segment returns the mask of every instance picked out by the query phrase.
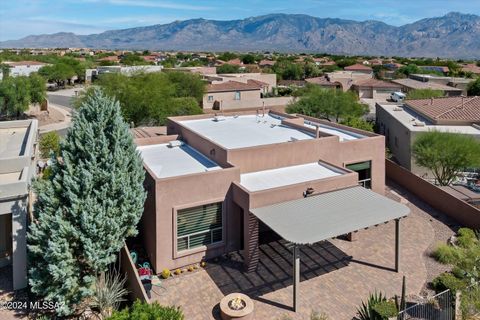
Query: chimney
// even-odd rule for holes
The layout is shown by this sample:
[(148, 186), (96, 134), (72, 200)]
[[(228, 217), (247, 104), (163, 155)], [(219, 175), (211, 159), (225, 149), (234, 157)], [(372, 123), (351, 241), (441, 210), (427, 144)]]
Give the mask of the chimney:
[(316, 125), (316, 138), (319, 138), (320, 134), (320, 129), (319, 125)]
[(429, 104), (433, 105), (434, 103), (434, 97), (431, 97), (431, 102), (430, 100), (431, 103)]

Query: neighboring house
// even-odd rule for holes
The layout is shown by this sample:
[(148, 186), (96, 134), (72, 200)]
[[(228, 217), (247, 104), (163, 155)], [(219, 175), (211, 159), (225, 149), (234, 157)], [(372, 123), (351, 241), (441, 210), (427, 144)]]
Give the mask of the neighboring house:
[(417, 166), (412, 156), (411, 148), (418, 134), (434, 130), (444, 132), (450, 132), (470, 135), (480, 140), (480, 97), (447, 97), (441, 98), (414, 100), (406, 100), (404, 105), (396, 105), (376, 104), (376, 111), (377, 125), (381, 134), (385, 135), (386, 139), (386, 144), (399, 164), (417, 174), (428, 176), (429, 172), (424, 168)]
[(278, 83), (278, 87), (299, 87), (297, 88), (303, 87), (306, 85), (306, 81), (304, 80), (279, 80)]
[(275, 62), (276, 61), (268, 60), (264, 60), (266, 59), (262, 60), (258, 64), (260, 68), (270, 67), (274, 66)]
[[(9, 76), (15, 77), (18, 76), (29, 76), (31, 73), (38, 72), (40, 68), (47, 65), (46, 63), (35, 61), (17, 61), (15, 62), (4, 62), (2, 63), (8, 66), (9, 66)], [(3, 77), (3, 74), (0, 70), (0, 81)]]
[(99, 59), (96, 61), (105, 62), (109, 62), (118, 63), (120, 62), (120, 58), (116, 55), (112, 55), (114, 56), (107, 56)]
[(400, 91), (401, 86), (397, 84), (385, 81), (375, 79), (371, 78), (371, 79), (360, 80), (355, 82), (352, 87), (353, 90), (357, 92), (360, 98), (381, 99), (385, 100), (389, 98), (392, 92)]
[(235, 109), (259, 107), (261, 106), (261, 102), (262, 86), (256, 82), (250, 80), (245, 83), (231, 80), (229, 81), (207, 85), (207, 91), (204, 96), (202, 105), (204, 109), (222, 110), (229, 109)]
[[(339, 214), (352, 216), (361, 212), (351, 208), (346, 211), (338, 208), (351, 203), (350, 198), (341, 197), (344, 191), (370, 195), (384, 199), (385, 181), (385, 152), (383, 136), (309, 117), (294, 116), (282, 113), (269, 112), (219, 116), (203, 115), (168, 118), (167, 136), (142, 139), (135, 139), (147, 173), (144, 184), (148, 194), (139, 228), (144, 247), (154, 270), (174, 269), (183, 267), (235, 251), (241, 250), (247, 270), (253, 270), (258, 262), (258, 241), (272, 232), (273, 226), (265, 224), (255, 214), (257, 209), (277, 205), (284, 207), (290, 201), (309, 201), (325, 195), (336, 197), (335, 207)], [(305, 221), (300, 216), (304, 210), (297, 208), (290, 214), (292, 226)], [(359, 196), (368, 210), (369, 197)], [(356, 221), (362, 220), (362, 216), (356, 216)]]
[(163, 70), (163, 66), (159, 65), (152, 65), (130, 66), (123, 66), (117, 65), (115, 66), (99, 66), (95, 69), (86, 69), (85, 74), (85, 82), (90, 83), (100, 75), (104, 74), (115, 73), (119, 73), (127, 75), (131, 75), (140, 72), (150, 73), (153, 72), (160, 72)]
[(342, 84), (339, 82), (332, 82), (325, 76), (320, 76), (322, 77), (306, 78), (305, 81), (306, 83), (313, 84), (326, 88), (332, 89), (340, 89), (342, 88)]
[(351, 89), (351, 88), (355, 83), (363, 80), (372, 79), (374, 73), (366, 73), (350, 71), (334, 71), (336, 72), (327, 73), (326, 78), (328, 81), (333, 83), (336, 82), (340, 83), (343, 91), (347, 91)]
[(477, 65), (473, 63), (469, 63), (471, 64), (463, 64), (462, 67), (462, 71), (467, 72), (471, 72), (471, 73), (476, 75), (480, 75), (480, 66)]
[(445, 66), (419, 66), (419, 68), (420, 68), (427, 71), (432, 71), (441, 73), (445, 75), (447, 75), (449, 72), (449, 67)]
[(427, 82), (436, 83), (449, 86), (454, 88), (461, 89), (463, 95), (467, 95), (467, 90), (468, 84), (473, 80), (465, 78), (458, 77), (454, 77), (440, 76), (425, 74), (410, 74), (409, 78), (423, 82)]
[(392, 82), (398, 84), (402, 87), (402, 91), (407, 93), (412, 90), (426, 89), (437, 90), (442, 91), (444, 95), (449, 96), (460, 96), (462, 93), (462, 89), (459, 89), (439, 83), (428, 81), (429, 82), (424, 82), (408, 78), (409, 79), (398, 79), (392, 80)]
[(345, 71), (362, 73), (369, 74), (371, 74), (373, 71), (371, 67), (361, 64), (358, 63), (353, 65), (345, 67), (344, 69)]
[(257, 81), (262, 83), (265, 88), (265, 92), (272, 92), (273, 88), (277, 86), (277, 78), (276, 74), (270, 73), (258, 73), (252, 72), (254, 73), (240, 73), (224, 74), (220, 74), (216, 75), (214, 80), (210, 83), (216, 83), (228, 81), (232, 80), (233, 81), (243, 82), (246, 83), (251, 80)]
[(0, 267), (11, 266), (14, 290), (25, 288), (27, 284), (27, 256), (26, 239), (28, 215), (31, 207), (31, 199), (29, 195), (29, 188), (32, 178), (36, 172), (36, 161), (38, 130), (38, 120), (20, 120), (18, 121), (8, 121), (0, 122)]
[(216, 72), (216, 67), (200, 66), (196, 66), (198, 67), (184, 67), (166, 68), (162, 69), (165, 71), (183, 72), (187, 72), (199, 74), (204, 75), (214, 75), (218, 72)]

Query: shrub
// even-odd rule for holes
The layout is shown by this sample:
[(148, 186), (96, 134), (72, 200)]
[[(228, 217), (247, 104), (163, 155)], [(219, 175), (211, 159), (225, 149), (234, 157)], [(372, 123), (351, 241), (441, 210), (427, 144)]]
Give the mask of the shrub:
[(459, 252), (453, 247), (449, 245), (445, 244), (442, 244), (437, 247), (433, 253), (433, 255), (437, 261), (441, 263), (446, 264), (454, 263), (459, 257)]
[(60, 150), (60, 137), (58, 133), (54, 131), (43, 134), (40, 138), (39, 147), (42, 159), (43, 158), (50, 158), (50, 154), (51, 150), (55, 155), (58, 155)]
[(327, 320), (329, 319), (327, 315), (324, 313), (319, 313), (313, 310), (310, 316), (310, 320)]
[(366, 302), (362, 302), (361, 308), (357, 308), (357, 312), (360, 320), (375, 320), (374, 315), (373, 307), (377, 304), (381, 302), (386, 301), (386, 297), (380, 292), (381, 293), (374, 292), (376, 293), (371, 294)]
[(388, 319), (388, 318), (396, 316), (398, 313), (396, 306), (394, 301), (383, 301), (376, 303), (372, 308), (372, 310), (374, 315), (374, 319)]
[(466, 228), (460, 228), (458, 231), (458, 236), (457, 241), (459, 246), (466, 248), (473, 246), (478, 240), (475, 233), (472, 229)]
[(170, 277), (171, 273), (172, 272), (168, 269), (163, 269), (161, 274), (162, 278), (166, 279)]
[(176, 269), (174, 273), (177, 275), (180, 275), (182, 272), (182, 270), (180, 269)]
[(98, 311), (102, 319), (111, 316), (112, 312), (118, 309), (121, 302), (125, 301), (124, 297), (129, 293), (124, 287), (126, 281), (125, 277), (113, 269), (111, 272), (101, 274), (97, 279), (95, 286), (95, 291), (92, 299), (91, 306)]
[(455, 277), (453, 274), (449, 273), (443, 273), (438, 276), (432, 281), (432, 284), (434, 288), (437, 293), (440, 292), (444, 291), (448, 289), (454, 294), (457, 290), (462, 289), (466, 286), (465, 285), (463, 281)]
[(137, 300), (131, 308), (127, 308), (121, 311), (117, 311), (113, 313), (109, 320), (128, 320), (147, 319), (170, 320), (184, 320), (184, 316), (183, 313), (179, 307), (171, 306), (163, 306), (155, 302), (150, 304), (141, 302)]

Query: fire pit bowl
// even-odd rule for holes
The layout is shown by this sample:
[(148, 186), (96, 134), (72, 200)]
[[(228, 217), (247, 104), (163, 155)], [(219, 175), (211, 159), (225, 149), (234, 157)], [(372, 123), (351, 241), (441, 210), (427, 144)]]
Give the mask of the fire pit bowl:
[(221, 300), (220, 304), (221, 316), (222, 320), (241, 319), (253, 319), (254, 306), (253, 302), (249, 297), (244, 294), (240, 293), (233, 293), (226, 296)]

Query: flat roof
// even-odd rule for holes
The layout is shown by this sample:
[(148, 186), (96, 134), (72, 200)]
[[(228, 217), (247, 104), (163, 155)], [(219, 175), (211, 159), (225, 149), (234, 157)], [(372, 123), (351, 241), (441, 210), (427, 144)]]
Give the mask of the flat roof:
[(279, 118), (267, 114), (264, 116), (260, 115), (220, 116), (221, 121), (216, 121), (212, 118), (180, 121), (179, 123), (185, 127), (203, 136), (228, 149), (232, 149), (279, 143), (300, 140), (314, 139), (313, 135), (306, 131), (302, 131), (286, 125), (282, 125)]
[(366, 136), (339, 128), (334, 127), (319, 123), (313, 122), (314, 121), (305, 120), (304, 122), (304, 126), (315, 129), (316, 129), (317, 124), (319, 127), (319, 131), (322, 132), (339, 137), (340, 141), (347, 141), (354, 140), (362, 138), (365, 138)]
[(424, 82), (412, 79), (407, 78), (405, 79), (395, 79), (391, 82), (396, 83), (412, 89), (430, 89), (434, 90), (451, 91), (462, 91), (462, 89), (460, 89), (441, 84), (434, 82), (429, 82), (431, 81)]
[(411, 211), (408, 207), (365, 188), (357, 186), (348, 188), (272, 205), (250, 210), (254, 215), (287, 241), (297, 244), (311, 244), (359, 230), (406, 216)]
[(309, 181), (318, 180), (341, 175), (345, 171), (317, 162), (311, 163), (267, 170), (241, 174), (240, 179), (240, 184), (250, 191), (256, 191), (269, 189)]
[[(0, 185), (7, 184), (20, 181), (22, 173), (22, 171), (15, 171), (17, 172), (5, 173), (0, 174)], [(1, 193), (0, 195), (1, 197)]]
[(186, 144), (176, 147), (170, 147), (168, 143), (163, 144), (157, 144), (137, 147), (146, 166), (148, 166), (157, 178), (164, 178), (202, 172), (217, 170), (223, 169), (219, 165), (204, 156), (199, 152), (190, 146)]
[[(402, 105), (390, 105), (382, 104), (379, 106), (391, 115), (411, 131), (418, 132), (424, 132), (436, 130), (436, 131), (476, 135), (480, 135), (480, 130), (475, 127), (471, 125), (435, 125), (430, 122), (425, 118), (406, 107)], [(414, 124), (422, 121), (424, 125), (422, 127)]]
[(22, 126), (24, 127), (12, 127), (0, 128), (0, 158), (9, 158), (23, 155), (25, 151), (28, 135), (27, 136), (28, 127)]

